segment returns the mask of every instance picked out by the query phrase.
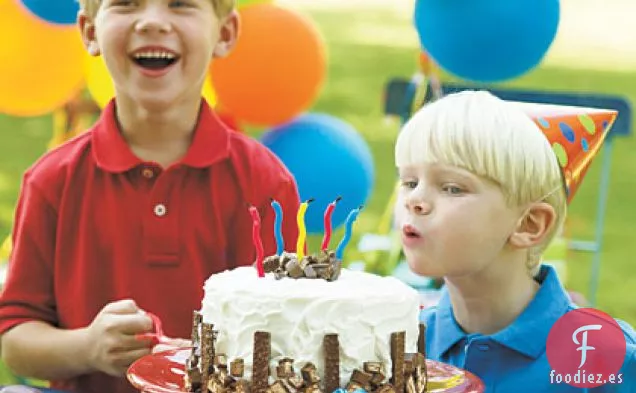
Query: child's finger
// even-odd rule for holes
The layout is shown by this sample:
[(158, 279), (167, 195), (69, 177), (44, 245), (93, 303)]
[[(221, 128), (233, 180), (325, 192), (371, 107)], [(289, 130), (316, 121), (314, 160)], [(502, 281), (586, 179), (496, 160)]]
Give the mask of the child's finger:
[(103, 309), (103, 313), (104, 312), (115, 314), (133, 314), (139, 312), (140, 310), (135, 301), (131, 299), (125, 299), (117, 301), (107, 304)]

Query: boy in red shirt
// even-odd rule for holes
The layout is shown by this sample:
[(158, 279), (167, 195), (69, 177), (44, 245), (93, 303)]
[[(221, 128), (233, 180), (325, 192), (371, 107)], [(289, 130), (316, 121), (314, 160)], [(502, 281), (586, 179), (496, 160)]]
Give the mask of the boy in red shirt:
[[(213, 273), (254, 262), (248, 205), (256, 205), (262, 217), (263, 239), (266, 254), (275, 253), (271, 197), (282, 203), (285, 217), (293, 217), (300, 203), (294, 179), (275, 156), (257, 142), (227, 129), (200, 95), (210, 59), (226, 55), (237, 41), (238, 21), (234, 0), (83, 0), (78, 22), (88, 53), (103, 56), (115, 85), (116, 98), (105, 108), (98, 122), (87, 132), (45, 155), (24, 176), (13, 235), (14, 245), (7, 282), (0, 298), (0, 327), (3, 361), (19, 375), (51, 380), (52, 387), (65, 391), (118, 393), (134, 391), (123, 376), (129, 364), (152, 350), (149, 340), (138, 340), (135, 336), (152, 330), (152, 323), (145, 311), (155, 313), (163, 320), (165, 333), (172, 337), (189, 337), (192, 311), (200, 307), (203, 281)], [(283, 234), (287, 244), (296, 244), (295, 220), (284, 220)]]

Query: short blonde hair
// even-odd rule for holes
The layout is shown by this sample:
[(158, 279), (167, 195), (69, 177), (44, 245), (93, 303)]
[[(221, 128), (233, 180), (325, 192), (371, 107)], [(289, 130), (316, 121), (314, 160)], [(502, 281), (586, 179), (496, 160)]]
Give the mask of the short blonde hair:
[[(236, 5), (236, 0), (211, 0), (217, 15), (220, 17), (226, 16), (235, 9)], [(90, 17), (95, 17), (100, 6), (101, 0), (79, 0), (80, 5), (81, 9), (85, 11)]]
[(428, 163), (441, 163), (462, 168), (498, 184), (509, 206), (521, 206), (542, 200), (551, 205), (556, 213), (556, 222), (543, 244), (529, 250), (527, 265), (533, 274), (537, 273), (542, 253), (562, 226), (566, 215), (566, 198), (562, 175), (557, 158), (544, 134), (531, 118), (516, 105), (502, 100), (485, 91), (466, 91), (449, 95), (420, 109), (404, 126), (398, 137), (395, 150), (395, 162), (398, 167)]

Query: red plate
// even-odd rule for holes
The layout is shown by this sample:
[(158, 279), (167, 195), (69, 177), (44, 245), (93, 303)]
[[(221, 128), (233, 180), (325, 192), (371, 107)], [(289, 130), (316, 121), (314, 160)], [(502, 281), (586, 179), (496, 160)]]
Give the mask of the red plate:
[[(142, 357), (130, 366), (127, 375), (129, 381), (139, 390), (146, 393), (184, 393), (184, 366), (187, 359), (190, 355), (191, 349), (185, 348), (177, 349), (153, 354)], [(450, 392), (465, 393), (480, 393), (484, 391), (484, 386), (480, 379), (468, 372), (464, 372), (466, 379), (463, 384), (452, 389)], [(427, 360), (427, 365), (430, 370), (446, 370), (457, 369), (449, 365), (429, 360)]]

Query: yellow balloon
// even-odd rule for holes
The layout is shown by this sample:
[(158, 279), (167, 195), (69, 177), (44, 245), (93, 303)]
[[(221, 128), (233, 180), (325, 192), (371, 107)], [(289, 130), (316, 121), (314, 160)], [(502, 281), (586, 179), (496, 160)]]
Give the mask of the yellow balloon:
[(216, 92), (215, 94), (214, 88), (212, 82), (211, 75), (208, 73), (204, 82), (202, 91), (202, 95), (206, 100), (208, 104), (212, 107), (215, 107), (217, 103)]
[[(96, 57), (87, 55), (85, 74), (86, 74), (87, 87), (92, 97), (100, 108), (104, 108), (115, 95), (115, 88), (105, 63), (101, 56)], [(213, 108), (216, 104), (216, 95), (213, 88), (210, 75), (208, 73), (204, 82), (202, 90), (202, 95)]]
[(104, 61), (101, 56), (94, 56), (86, 55), (86, 63), (85, 67), (86, 79), (86, 85), (89, 92), (94, 100), (100, 108), (104, 108), (115, 95), (114, 85)]
[(32, 15), (22, 8), (19, 1), (1, 0), (0, 5), (0, 36), (5, 37), (0, 48), (0, 112), (18, 116), (34, 116), (48, 113), (62, 106), (80, 92), (84, 84), (84, 77), (82, 69), (85, 50), (77, 26), (64, 26), (47, 23)]

